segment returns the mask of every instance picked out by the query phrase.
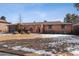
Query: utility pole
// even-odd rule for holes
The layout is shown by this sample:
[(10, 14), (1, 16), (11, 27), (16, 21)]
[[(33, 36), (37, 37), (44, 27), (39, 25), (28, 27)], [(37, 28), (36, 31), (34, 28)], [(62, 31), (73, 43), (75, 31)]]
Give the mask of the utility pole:
[(22, 19), (20, 14), (19, 16), (19, 20), (20, 26), (22, 23)]
[(19, 26), (18, 24), (19, 33), (21, 33), (22, 29), (22, 21), (21, 14), (19, 14), (19, 24), (18, 22)]

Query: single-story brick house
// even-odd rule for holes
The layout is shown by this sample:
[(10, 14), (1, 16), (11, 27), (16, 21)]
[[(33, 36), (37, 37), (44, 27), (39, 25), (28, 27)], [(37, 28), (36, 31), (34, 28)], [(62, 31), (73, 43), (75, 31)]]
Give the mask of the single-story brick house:
[(79, 28), (79, 23), (75, 24), (74, 23), (73, 28)]
[[(71, 33), (72, 29), (72, 23), (66, 23), (58, 21), (54, 21), (52, 22), (40, 22), (26, 23), (22, 23), (21, 26), (24, 27), (25, 30), (28, 31), (32, 32), (33, 33)], [(9, 32), (11, 32), (15, 31), (16, 25), (17, 24), (12, 24), (10, 25), (9, 26)]]

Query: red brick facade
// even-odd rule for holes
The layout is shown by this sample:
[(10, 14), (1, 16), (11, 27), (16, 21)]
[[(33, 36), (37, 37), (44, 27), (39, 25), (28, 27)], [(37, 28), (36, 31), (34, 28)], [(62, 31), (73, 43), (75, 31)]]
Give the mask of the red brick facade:
[[(72, 29), (72, 24), (71, 23), (67, 23), (57, 22), (38, 22), (36, 23), (24, 23), (21, 25), (25, 28), (24, 29), (29, 31), (33, 33), (71, 33)], [(14, 25), (9, 25), (10, 32), (14, 31), (16, 27), (15, 23)]]

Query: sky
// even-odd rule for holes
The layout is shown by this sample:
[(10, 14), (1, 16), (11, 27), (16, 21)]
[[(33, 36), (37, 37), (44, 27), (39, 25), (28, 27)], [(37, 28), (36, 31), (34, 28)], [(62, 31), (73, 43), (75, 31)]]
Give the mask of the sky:
[(75, 9), (73, 5), (75, 4), (71, 3), (22, 3), (24, 4), (20, 3), (15, 3), (17, 4), (13, 3), (9, 3), (5, 4), (6, 3), (2, 4), (4, 3), (0, 4), (0, 16), (5, 16), (6, 17), (8, 22), (15, 23), (19, 22), (20, 17), (21, 15), (22, 22), (35, 22), (33, 21), (38, 22), (43, 22), (44, 20), (51, 21), (63, 21), (64, 18), (67, 13), (71, 13), (72, 15), (72, 13), (79, 14), (79, 11), (76, 10), (76, 7)]

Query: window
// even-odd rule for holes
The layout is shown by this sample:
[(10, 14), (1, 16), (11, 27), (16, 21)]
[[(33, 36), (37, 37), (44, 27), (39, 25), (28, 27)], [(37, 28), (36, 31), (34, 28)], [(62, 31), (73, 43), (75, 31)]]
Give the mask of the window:
[(61, 28), (64, 29), (65, 27), (64, 23), (62, 26), (61, 24)]
[(51, 29), (52, 27), (52, 25), (48, 25), (48, 28)]

